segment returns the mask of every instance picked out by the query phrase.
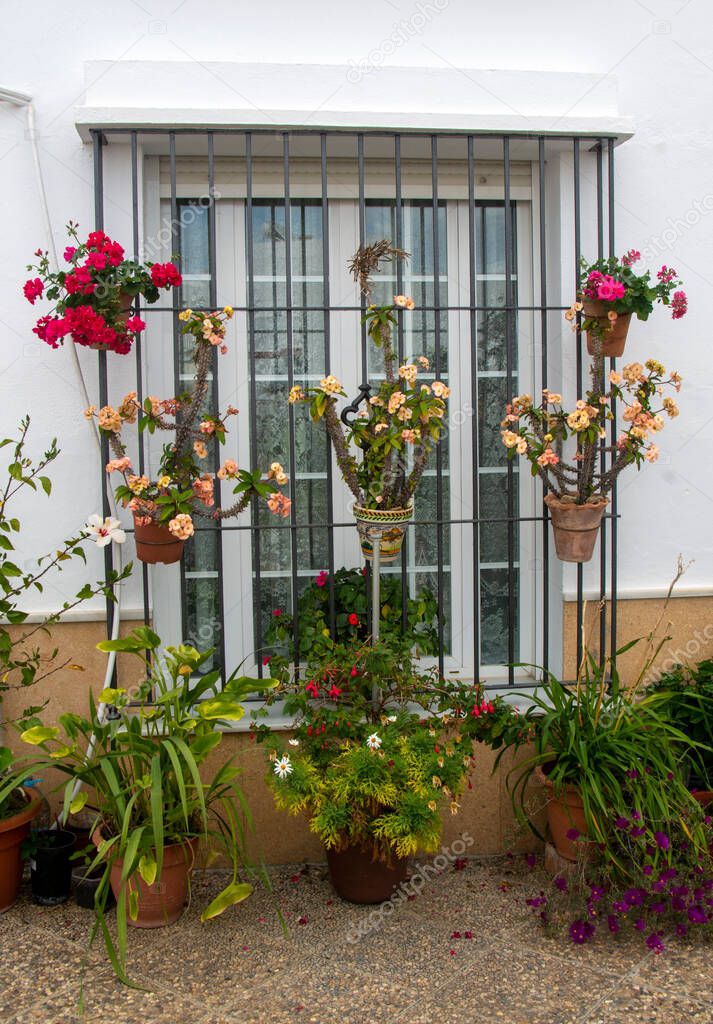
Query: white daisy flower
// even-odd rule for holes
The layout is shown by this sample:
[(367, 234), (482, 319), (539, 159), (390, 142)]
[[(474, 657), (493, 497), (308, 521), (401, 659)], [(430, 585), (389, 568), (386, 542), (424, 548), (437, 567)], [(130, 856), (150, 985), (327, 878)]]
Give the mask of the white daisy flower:
[(377, 733), (373, 733), (367, 738), (366, 743), (369, 748), (373, 750), (377, 750), (381, 747), (382, 741)]
[(285, 779), (294, 770), (290, 760), (289, 756), (285, 754), (280, 759), (275, 762), (274, 769), (275, 774), (281, 779)]
[(296, 747), (300, 745), (300, 741), (296, 738), (292, 738), (288, 740), (289, 744)]
[(103, 547), (113, 541), (117, 543), (123, 543), (126, 538), (125, 531), (121, 529), (119, 520), (111, 517), (103, 518), (97, 514), (93, 514), (88, 519), (85, 525), (85, 531), (87, 535), (93, 539), (98, 547)]

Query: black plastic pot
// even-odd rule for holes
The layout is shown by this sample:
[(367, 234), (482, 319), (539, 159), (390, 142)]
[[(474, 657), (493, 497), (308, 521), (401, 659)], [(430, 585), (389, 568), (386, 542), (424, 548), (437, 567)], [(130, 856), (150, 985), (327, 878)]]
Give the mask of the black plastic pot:
[(66, 902), (70, 895), (71, 888), (72, 865), (70, 858), (74, 851), (75, 839), (74, 833), (64, 830), (38, 830), (32, 837), (34, 851), (31, 855), (31, 885), (33, 902), (43, 905), (54, 905)]
[[(94, 869), (93, 873), (87, 874), (87, 865), (75, 865), (72, 871), (72, 880), (75, 901), (81, 907), (94, 910), (95, 904), (95, 895), (104, 874), (105, 868), (101, 867)], [(113, 894), (109, 888), (105, 909), (113, 906), (114, 902)]]

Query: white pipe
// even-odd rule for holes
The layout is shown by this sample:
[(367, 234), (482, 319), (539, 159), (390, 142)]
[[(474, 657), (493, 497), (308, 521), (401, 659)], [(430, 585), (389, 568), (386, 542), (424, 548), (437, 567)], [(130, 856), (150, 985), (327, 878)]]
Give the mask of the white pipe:
[[(0, 100), (26, 109), (28, 129), (38, 190), (52, 263), (57, 270), (59, 265), (53, 234), (51, 219), (36, 137), (35, 114), (31, 96), (20, 92), (0, 87)], [(86, 382), (76, 350), (76, 345), (72, 342), (69, 346), (70, 356), (85, 407), (92, 405)], [(115, 604), (111, 640), (118, 639), (121, 619), (121, 606), (120, 587)], [(113, 678), (116, 659), (116, 652), (111, 651), (108, 656), (103, 689), (109, 686)], [(100, 463), (102, 459), (101, 438), (97, 427), (92, 417), (88, 422), (97, 447)], [(107, 708), (106, 703), (100, 703), (97, 709), (97, 719), (101, 725), (105, 720)], [(118, 519), (118, 511), (113, 493), (109, 489), (109, 499), (112, 515)], [(93, 733), (87, 748), (87, 758), (92, 755), (97, 739)], [(117, 544), (116, 549), (118, 568), (121, 572), (123, 562), (121, 546)], [(76, 780), (72, 793), (72, 799), (82, 786), (81, 780)]]

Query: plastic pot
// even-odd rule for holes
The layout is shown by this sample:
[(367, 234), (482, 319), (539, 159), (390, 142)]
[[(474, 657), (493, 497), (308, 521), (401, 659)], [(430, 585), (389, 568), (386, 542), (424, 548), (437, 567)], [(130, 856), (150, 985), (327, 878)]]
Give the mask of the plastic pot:
[(406, 879), (408, 872), (408, 859), (394, 857), (389, 864), (372, 858), (372, 851), (357, 845), (350, 845), (341, 850), (327, 850), (326, 853), (332, 885), (339, 896), (343, 899), (356, 904), (378, 904), (389, 900)]
[[(95, 896), (104, 875), (104, 867), (95, 868), (90, 874), (86, 865), (75, 865), (72, 871), (72, 883), (75, 901), (80, 907), (93, 910), (95, 906)], [(113, 893), (110, 888), (107, 894), (105, 909), (111, 908), (115, 902)]]
[(32, 821), (42, 810), (42, 802), (40, 798), (23, 789), (17, 789), (17, 802), (23, 801), (24, 806), (5, 817), (0, 818), (0, 912), (9, 908), (15, 901), (21, 884), (23, 867), (22, 844), (28, 837)]
[(56, 905), (67, 901), (71, 892), (72, 865), (70, 858), (74, 851), (75, 839), (74, 833), (63, 829), (49, 830), (42, 829), (34, 834), (35, 851), (31, 861), (31, 884), (33, 901), (42, 905)]
[(170, 531), (167, 526), (160, 525), (152, 521), (147, 522), (134, 516), (134, 523), (136, 551), (138, 559), (145, 563), (152, 564), (171, 564), (180, 561), (184, 546), (184, 541), (177, 539)]

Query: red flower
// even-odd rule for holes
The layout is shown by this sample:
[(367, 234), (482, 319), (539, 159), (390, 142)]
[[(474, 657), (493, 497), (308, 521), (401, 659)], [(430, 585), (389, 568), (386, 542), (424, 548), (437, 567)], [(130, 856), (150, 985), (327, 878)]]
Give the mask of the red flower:
[(265, 655), (262, 661), (263, 666), (267, 666), (269, 664), (270, 660), (270, 655)]
[(124, 258), (124, 248), (117, 242), (111, 241), (105, 246), (104, 251), (108, 259), (109, 264), (114, 267), (119, 266), (122, 262)]
[(161, 288), (177, 287), (181, 285), (182, 281), (182, 277), (174, 264), (169, 262), (165, 264), (154, 264), (151, 268), (151, 275), (152, 281), (156, 287)]
[(306, 692), (311, 694), (314, 698), (318, 698), (318, 688), (314, 682), (314, 680), (310, 680), (310, 681), (305, 688)]
[(86, 243), (86, 248), (91, 249), (100, 250), (104, 245), (105, 243), (111, 241), (103, 231), (100, 230), (91, 232), (88, 237)]
[(357, 613), (350, 613), (349, 618), (348, 616), (348, 621), (351, 626), (355, 626), (359, 624), (359, 619)]
[(90, 271), (85, 267), (79, 267), (67, 275), (64, 282), (64, 286), (69, 294), (73, 294), (77, 293), (82, 294), (89, 295), (93, 293), (95, 289), (95, 285), (92, 280)]
[(323, 587), (327, 584), (328, 578), (328, 574), (326, 570), (322, 570), (317, 576), (315, 580), (315, 584), (319, 587)]
[(273, 617), (279, 617), (283, 614), (280, 608), (275, 608), (272, 613)]
[(135, 334), (144, 330), (146, 326), (145, 322), (139, 316), (133, 316), (126, 321), (126, 330), (130, 333)]
[(24, 295), (31, 304), (34, 304), (36, 298), (41, 297), (43, 293), (44, 287), (43, 283), (39, 277), (34, 279), (28, 279), (23, 288)]
[(335, 685), (337, 684), (333, 684), (329, 692), (329, 697), (335, 700), (342, 694), (342, 690)]
[(353, 666), (350, 673), (352, 678), (356, 677), (357, 675), (357, 670), (356, 666)]
[(91, 252), (87, 258), (85, 266), (93, 269), (99, 271), (105, 270), (107, 265), (107, 255), (103, 252)]
[(76, 251), (76, 247), (72, 246), (67, 246), (64, 251), (63, 255), (66, 262), (71, 262)]

